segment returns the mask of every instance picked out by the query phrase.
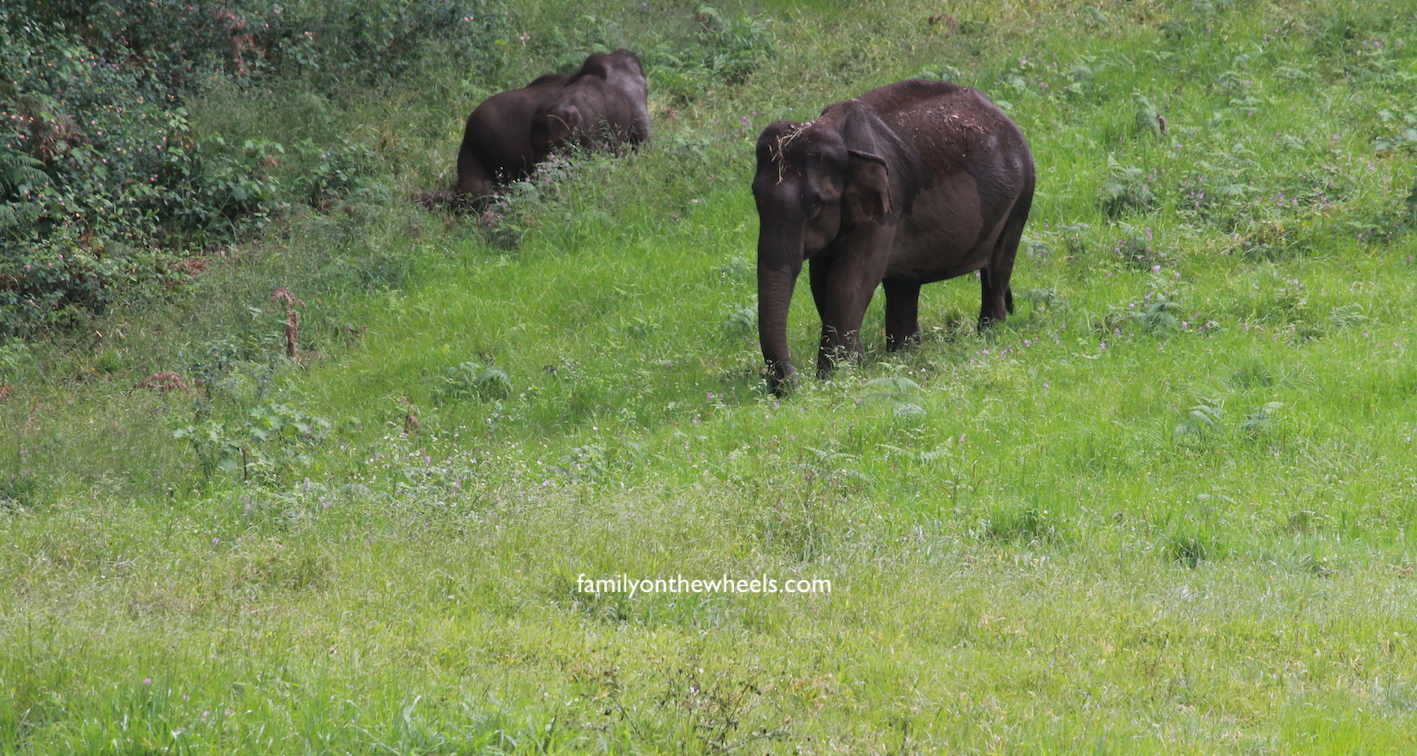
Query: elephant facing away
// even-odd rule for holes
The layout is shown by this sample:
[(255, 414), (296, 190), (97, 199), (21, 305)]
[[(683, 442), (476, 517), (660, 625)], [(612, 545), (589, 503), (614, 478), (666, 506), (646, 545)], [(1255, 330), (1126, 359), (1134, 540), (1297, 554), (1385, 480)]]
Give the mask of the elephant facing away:
[(980, 91), (943, 82), (908, 79), (826, 107), (819, 118), (809, 123), (775, 122), (763, 131), (756, 145), (757, 171), (752, 185), (760, 220), (758, 247), (759, 335), (771, 390), (778, 394), (796, 381), (786, 338), (789, 303), (804, 260), (810, 260), (810, 287), (822, 322), (817, 373), (827, 375), (838, 359), (863, 356), (860, 334), (864, 314), (878, 284), (884, 289), (887, 348), (896, 349), (919, 340), (918, 301), (921, 285), (979, 271), (981, 284), (980, 326), (1003, 320), (1013, 309), (1010, 279), (1022, 231), (1029, 214), (1035, 186), (1034, 162), (1020, 129)]
[(476, 107), (468, 117), (457, 161), (457, 177), (452, 204), (457, 207), (467, 206), (491, 194), (493, 185), (524, 178), (554, 150), (573, 143), (588, 148), (619, 144), (637, 144), (650, 138), (646, 80), (638, 58), (631, 51), (621, 49), (609, 54), (597, 53), (590, 55), (574, 75), (550, 74), (539, 77), (525, 87), (495, 94)]
[(623, 144), (636, 145), (648, 141), (650, 132), (646, 80), (638, 56), (627, 50), (621, 49), (609, 54), (593, 54), (587, 58), (579, 71), (570, 77), (556, 97), (541, 106), (533, 116), (531, 124), (531, 143), (536, 162), (540, 162), (556, 149), (570, 145), (588, 149), (605, 148)]
[(465, 204), (490, 194), (494, 183), (524, 178), (536, 164), (530, 138), (533, 115), (557, 97), (571, 76), (562, 74), (546, 74), (522, 88), (497, 93), (479, 104), (468, 117), (457, 159), (457, 182), (454, 189), (456, 203)]

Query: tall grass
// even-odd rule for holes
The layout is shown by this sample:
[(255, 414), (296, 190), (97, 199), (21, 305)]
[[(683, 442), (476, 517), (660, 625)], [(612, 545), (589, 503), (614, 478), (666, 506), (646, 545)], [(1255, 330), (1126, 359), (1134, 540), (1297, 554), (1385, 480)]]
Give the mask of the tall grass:
[[(515, 11), (503, 61), (485, 78), (423, 62), (396, 85), (364, 92), (215, 90), (191, 107), (193, 123), (246, 138), (363, 140), (383, 177), (329, 205), (286, 215), (260, 240), (235, 248), (169, 303), (100, 316), (70, 334), (0, 351), (8, 397), (0, 405), (0, 749), (9, 752), (531, 752), (1396, 753), (1413, 747), (1412, 582), (1417, 374), (1408, 354), (1417, 282), (1410, 196), (1417, 181), (1402, 134), (1417, 59), (1407, 45), (1417, 17), (1402, 3), (1131, 2), (954, 6), (843, 4), (619, 7), (537, 3)], [(1014, 279), (1019, 311), (1002, 326), (976, 334), (973, 279), (925, 287), (920, 348), (886, 353), (878, 301), (867, 316), (867, 360), (778, 400), (763, 391), (754, 333), (752, 142), (765, 125), (910, 75), (946, 76), (988, 91), (1024, 128), (1039, 166), (1039, 193)], [(581, 156), (513, 192), (495, 225), (426, 213), (407, 198), (448, 179), (462, 119), (481, 96), (568, 63), (595, 45), (640, 49), (650, 71), (655, 141), (630, 156)], [(577, 577), (828, 578), (830, 594), (587, 594)], [(816, 343), (816, 313), (804, 290), (791, 308), (789, 340), (800, 355)], [(269, 299), (278, 286), (300, 298), (300, 362), (284, 357), (286, 307)], [(159, 370), (180, 371), (191, 388), (162, 393), (132, 386)]]

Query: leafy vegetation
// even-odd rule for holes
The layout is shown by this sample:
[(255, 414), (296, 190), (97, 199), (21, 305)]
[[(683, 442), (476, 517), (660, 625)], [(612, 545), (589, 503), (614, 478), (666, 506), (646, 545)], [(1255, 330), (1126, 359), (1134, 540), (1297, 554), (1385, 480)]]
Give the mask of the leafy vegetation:
[(204, 265), (203, 254), (266, 227), (272, 217), (298, 202), (317, 206), (354, 189), (371, 166), (371, 147), (333, 121), (233, 138), (218, 125), (194, 126), (185, 104), (213, 88), (234, 88), (254, 102), (280, 94), (313, 103), (348, 94), (348, 87), (387, 85), (436, 50), (440, 59), (476, 70), (495, 70), (494, 39), (506, 36), (503, 9), (486, 0), (405, 2), (358, 0), (344, 3), (204, 2), (110, 0), (75, 2), (28, 0), (0, 11), (0, 192), (6, 208), (0, 217), (0, 333), (27, 335), (66, 324), (121, 299), (152, 298), (181, 283)]
[[(1131, 2), (713, 4), (354, 2), (326, 15), (314, 4), (114, 2), (1, 10), (8, 84), (1, 169), (7, 334), (0, 353), (0, 745), (4, 753), (226, 752), (477, 753), (1397, 753), (1412, 750), (1417, 715), (1412, 540), (1417, 514), (1414, 213), (1417, 176), (1405, 138), (1417, 65), (1417, 14), (1404, 2)], [(763, 391), (755, 333), (753, 143), (763, 126), (911, 75), (947, 78), (986, 90), (1025, 130), (1039, 166), (1039, 192), (1015, 273), (1018, 313), (976, 334), (977, 284), (961, 280), (924, 287), (920, 347), (887, 353), (873, 302), (866, 361), (777, 401)], [(621, 45), (639, 51), (649, 73), (655, 140), (634, 154), (557, 159), (475, 218), (428, 213), (411, 196), (448, 183), (464, 117), (486, 95)], [(831, 593), (589, 593), (577, 578), (720, 578), (830, 579)], [(789, 340), (799, 357), (815, 349), (818, 321), (804, 285), (792, 307)], [(118, 161), (112, 175), (159, 176), (150, 194), (81, 171), (81, 159)], [(239, 67), (225, 10), (248, 24)]]

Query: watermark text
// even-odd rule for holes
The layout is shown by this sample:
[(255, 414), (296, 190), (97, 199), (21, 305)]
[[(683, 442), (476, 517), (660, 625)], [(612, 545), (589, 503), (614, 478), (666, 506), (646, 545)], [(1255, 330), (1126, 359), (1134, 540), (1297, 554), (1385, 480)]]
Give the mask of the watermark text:
[(762, 575), (752, 578), (733, 578), (727, 575), (710, 579), (692, 579), (677, 575), (667, 578), (650, 578), (640, 579), (621, 574), (606, 578), (592, 578), (581, 572), (577, 578), (577, 590), (582, 593), (628, 593), (632, 597), (638, 593), (668, 593), (672, 594), (701, 593), (811, 593), (832, 593), (832, 584), (830, 580), (818, 578), (796, 578), (778, 579)]

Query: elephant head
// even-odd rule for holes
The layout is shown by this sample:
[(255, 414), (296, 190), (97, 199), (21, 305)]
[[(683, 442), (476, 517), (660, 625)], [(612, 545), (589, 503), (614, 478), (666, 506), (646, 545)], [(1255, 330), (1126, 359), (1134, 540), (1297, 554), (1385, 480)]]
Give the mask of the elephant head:
[(807, 124), (779, 121), (763, 130), (756, 147), (757, 170), (752, 187), (760, 219), (758, 247), (759, 334), (770, 385), (775, 393), (796, 381), (790, 361), (786, 335), (789, 304), (804, 261), (831, 247), (841, 237), (855, 230), (891, 223), (898, 216), (892, 191), (891, 145), (876, 128), (870, 113), (851, 100)]
[(615, 144), (638, 144), (649, 139), (649, 119), (647, 105), (647, 86), (642, 67), (634, 53), (621, 49), (609, 54), (595, 53), (588, 57), (578, 72), (571, 76), (557, 96), (539, 109), (533, 117), (530, 136), (535, 159), (538, 163), (560, 146), (575, 145), (588, 149)]

